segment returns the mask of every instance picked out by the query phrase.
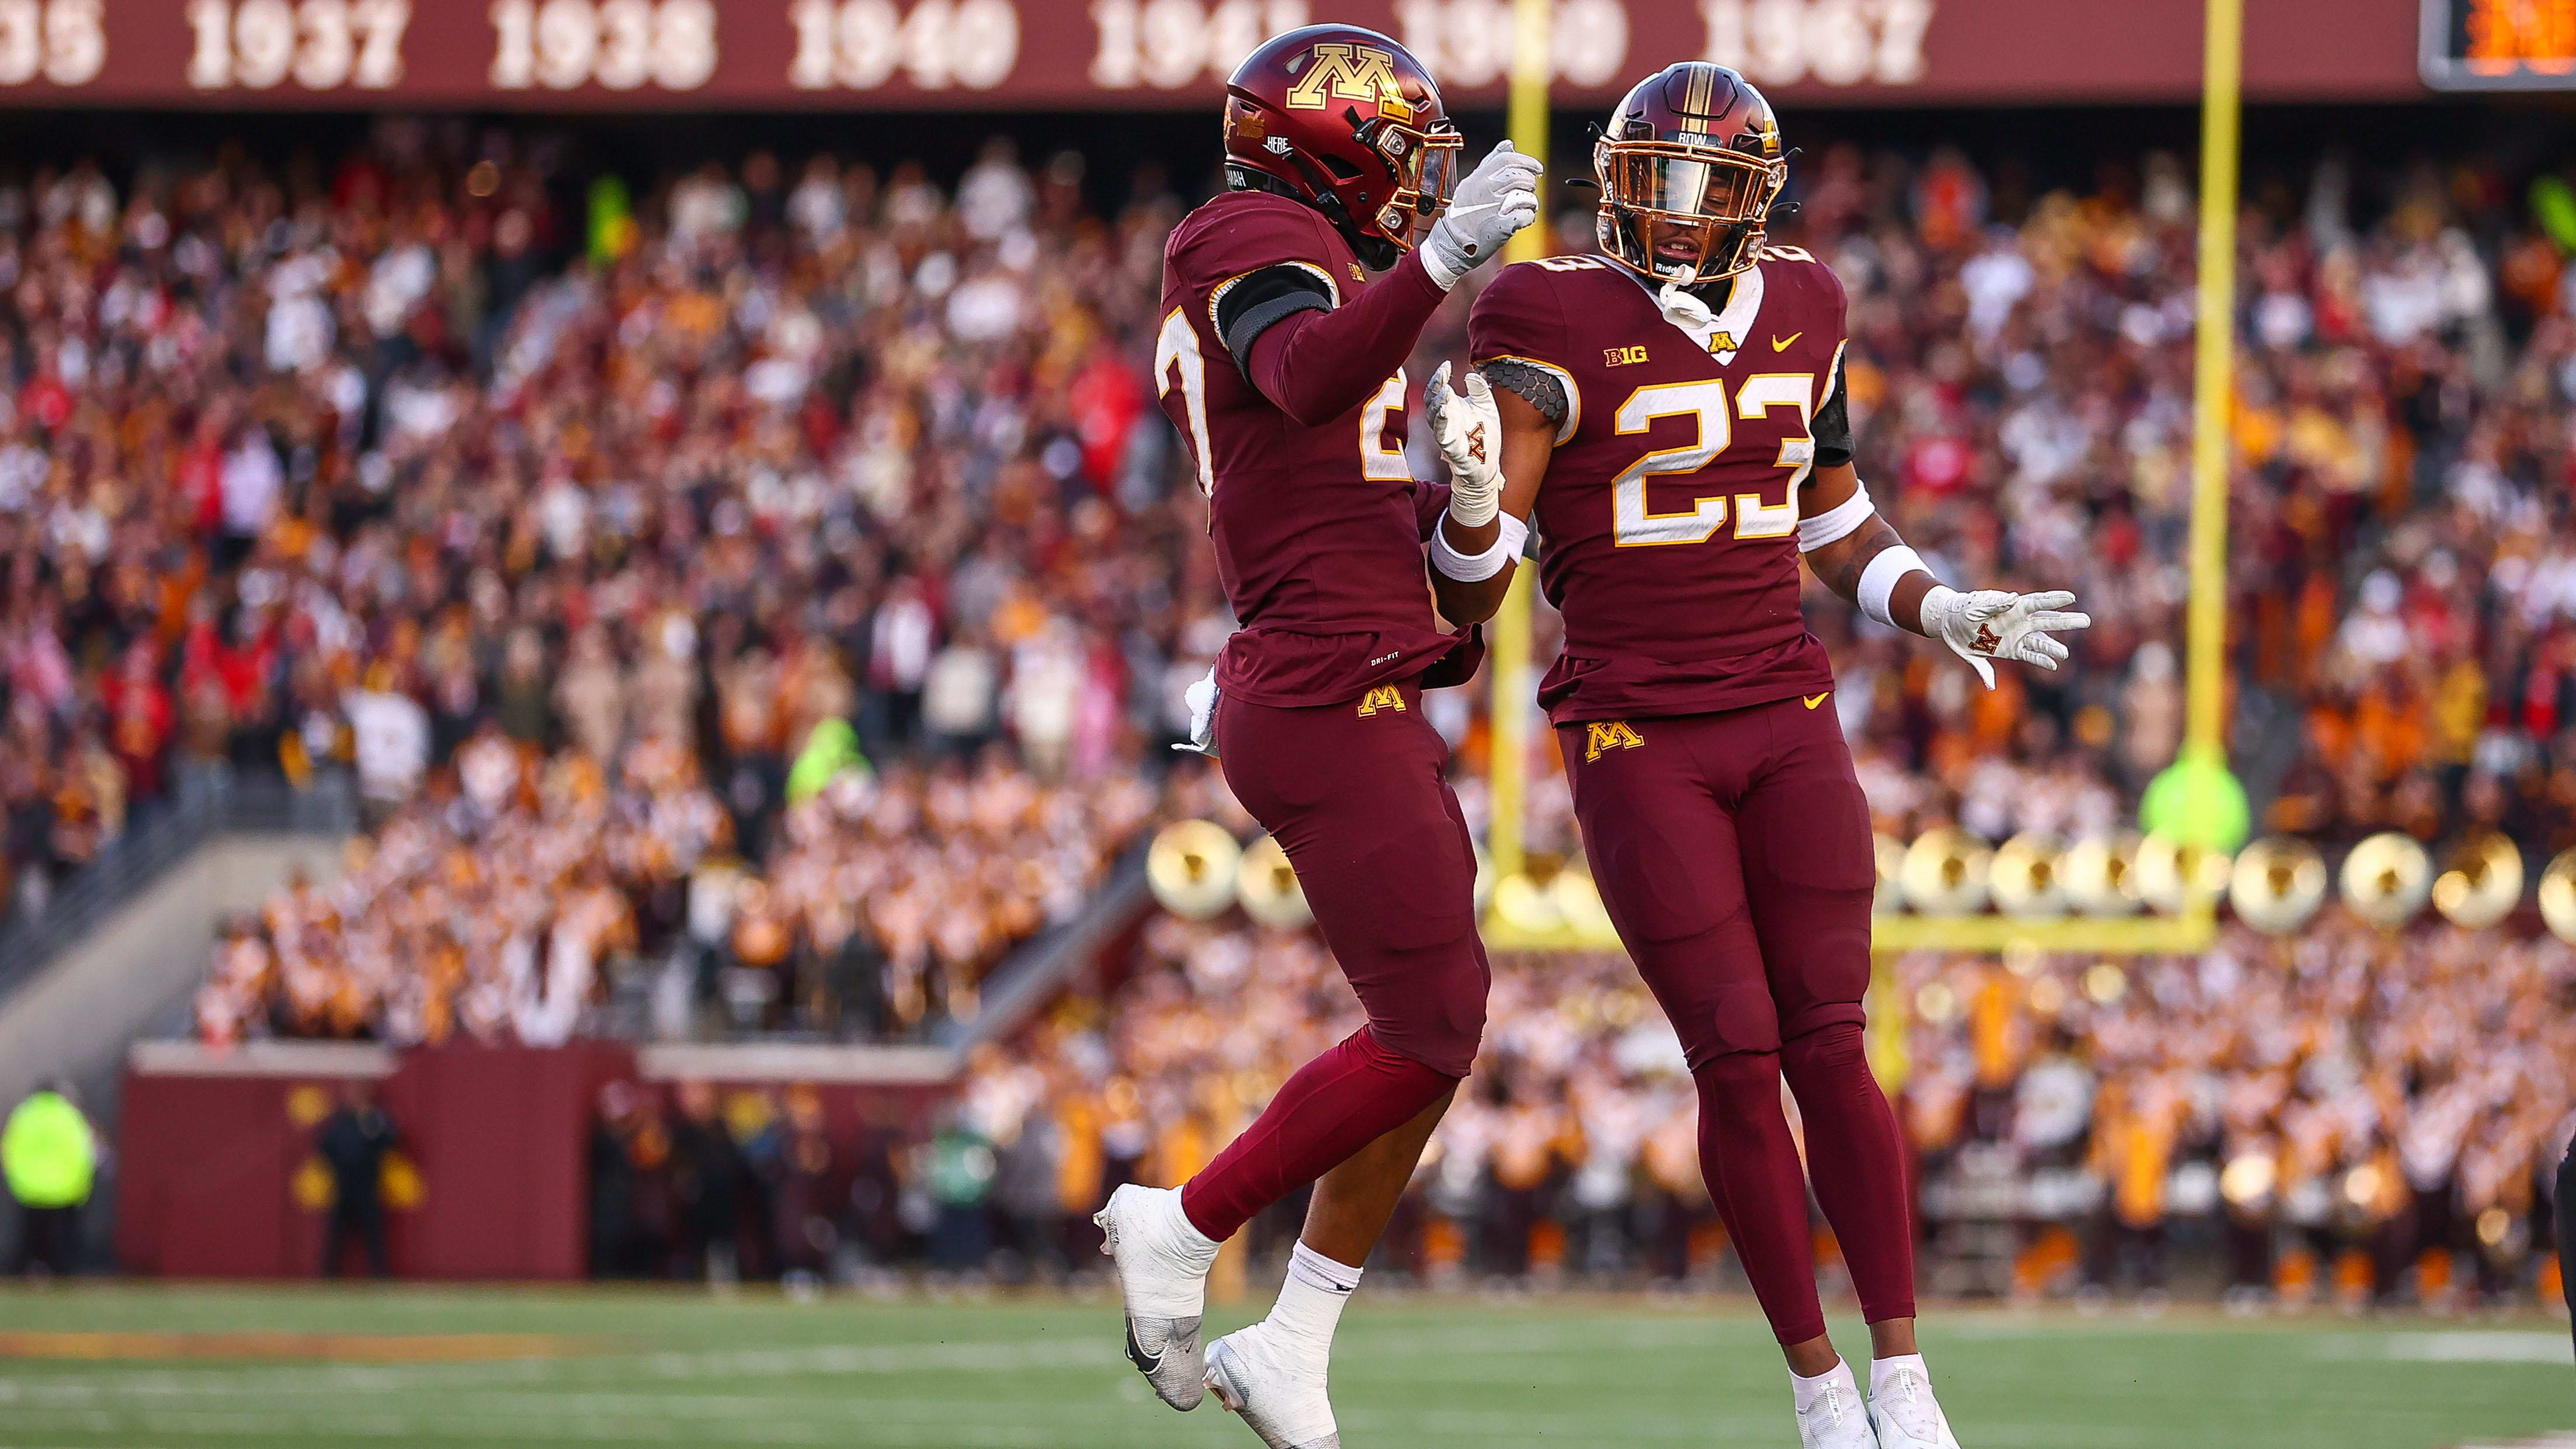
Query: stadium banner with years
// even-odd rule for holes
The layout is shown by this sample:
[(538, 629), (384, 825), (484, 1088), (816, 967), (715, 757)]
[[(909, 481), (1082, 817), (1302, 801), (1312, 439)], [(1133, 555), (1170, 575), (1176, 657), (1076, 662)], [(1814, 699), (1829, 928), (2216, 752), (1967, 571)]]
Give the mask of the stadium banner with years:
[[(0, 106), (131, 105), (266, 109), (436, 105), (492, 109), (1171, 108), (1209, 104), (1234, 62), (1268, 34), (1316, 20), (1346, 20), (1385, 30), (1419, 52), (1463, 110), (1500, 104), (1514, 28), (1512, 0), (0, 0)], [(2073, 5), (2061, 0), (1555, 0), (1550, 63), (1564, 104), (1606, 103), (1643, 72), (1694, 55), (1736, 65), (1794, 105), (2188, 100), (2198, 90), (2202, 0)], [(2425, 94), (2418, 68), (2419, 0), (2270, 0), (2248, 8), (2246, 87), (2256, 99), (2383, 99)]]

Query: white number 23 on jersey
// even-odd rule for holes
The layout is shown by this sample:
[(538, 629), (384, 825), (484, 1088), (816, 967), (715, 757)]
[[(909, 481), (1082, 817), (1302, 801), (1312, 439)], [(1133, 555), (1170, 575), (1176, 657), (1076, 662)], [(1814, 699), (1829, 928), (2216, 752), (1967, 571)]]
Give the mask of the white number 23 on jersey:
[[(1616, 430), (1621, 435), (1646, 433), (1658, 418), (1695, 417), (1698, 437), (1690, 445), (1647, 452), (1613, 480), (1614, 542), (1621, 547), (1706, 543), (1726, 524), (1732, 502), (1736, 539), (1771, 539), (1794, 535), (1798, 521), (1798, 490), (1813, 469), (1814, 439), (1805, 432), (1814, 407), (1812, 374), (1770, 373), (1745, 378), (1730, 411), (1724, 379), (1646, 385), (1631, 393), (1614, 415)], [(1765, 503), (1760, 492), (1696, 496), (1688, 509), (1658, 513), (1649, 508), (1648, 478), (1696, 474), (1721, 458), (1730, 444), (1732, 418), (1758, 419), (1775, 407), (1792, 407), (1800, 414), (1800, 432), (1783, 440), (1775, 464), (1788, 471), (1784, 500), (1776, 504)]]

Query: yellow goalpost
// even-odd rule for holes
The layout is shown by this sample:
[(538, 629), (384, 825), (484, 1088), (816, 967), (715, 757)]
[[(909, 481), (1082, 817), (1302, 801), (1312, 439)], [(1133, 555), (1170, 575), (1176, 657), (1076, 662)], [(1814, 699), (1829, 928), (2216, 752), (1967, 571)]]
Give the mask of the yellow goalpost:
[[(2206, 0), (2188, 607), (2186, 625), (2186, 736), (2180, 766), (2224, 775), (2226, 529), (2241, 98), (2242, 0)], [(2025, 949), (2118, 955), (2181, 953), (2203, 949), (2215, 936), (2215, 901), (2207, 892), (2193, 892), (2179, 914), (2138, 918), (1882, 915), (1874, 923), (1873, 948), (1882, 960), (1916, 948), (1985, 953)], [(1524, 568), (1490, 627), (1492, 688), (1489, 850), (1498, 899), (1529, 888), (1524, 835), (1528, 762), (1536, 720), (1530, 655), (1533, 570)], [(1552, 0), (1516, 0), (1516, 45), (1511, 81), (1508, 129), (1516, 147), (1527, 154), (1548, 155)], [(1620, 944), (1601, 919), (1533, 930), (1489, 908), (1483, 927), (1493, 950), (1617, 950)], [(1510, 261), (1545, 255), (1543, 235), (1534, 227), (1513, 240)]]

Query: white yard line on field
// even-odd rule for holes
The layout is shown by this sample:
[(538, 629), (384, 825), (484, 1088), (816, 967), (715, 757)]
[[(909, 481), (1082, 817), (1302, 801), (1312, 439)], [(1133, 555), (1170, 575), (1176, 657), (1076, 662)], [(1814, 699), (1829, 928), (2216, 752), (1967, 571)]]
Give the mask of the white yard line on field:
[(2311, 1358), (2338, 1361), (2368, 1360), (2405, 1362), (2563, 1365), (2576, 1364), (2576, 1350), (2565, 1333), (2499, 1330), (2460, 1330), (2376, 1334), (2354, 1333), (2323, 1338), (2311, 1345)]

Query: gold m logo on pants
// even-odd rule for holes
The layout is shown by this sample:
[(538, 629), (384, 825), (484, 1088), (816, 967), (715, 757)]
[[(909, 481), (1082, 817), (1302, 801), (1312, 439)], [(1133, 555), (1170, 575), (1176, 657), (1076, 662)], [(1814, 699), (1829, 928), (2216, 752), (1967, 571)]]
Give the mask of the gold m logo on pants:
[(1586, 762), (1598, 761), (1606, 751), (1616, 749), (1632, 749), (1642, 746), (1643, 740), (1626, 721), (1590, 722), (1587, 732)]
[(1375, 716), (1382, 708), (1404, 713), (1407, 708), (1398, 687), (1390, 685), (1372, 688), (1362, 699), (1357, 708), (1357, 715), (1363, 718)]

